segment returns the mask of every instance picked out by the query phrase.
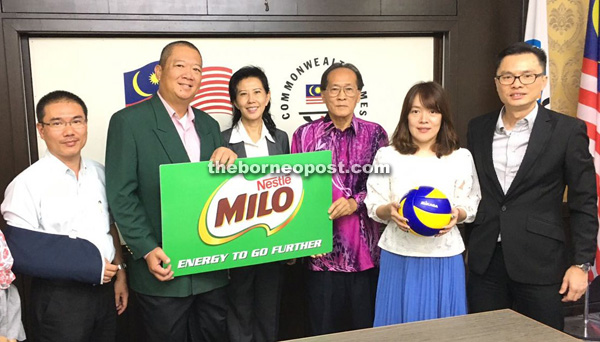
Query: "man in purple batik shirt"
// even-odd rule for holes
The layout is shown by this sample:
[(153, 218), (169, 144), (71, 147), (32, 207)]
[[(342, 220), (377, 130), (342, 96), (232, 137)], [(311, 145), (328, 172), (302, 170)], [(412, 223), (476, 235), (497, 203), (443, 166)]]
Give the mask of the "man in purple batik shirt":
[[(328, 210), (329, 217), (333, 220), (333, 249), (331, 253), (315, 256), (307, 261), (308, 269), (306, 278), (309, 333), (315, 335), (372, 327), (380, 251), (377, 245), (380, 234), (380, 225), (368, 217), (363, 201), (366, 195), (366, 183), (368, 175), (362, 171), (362, 165), (371, 164), (378, 149), (389, 144), (386, 132), (380, 125), (357, 118), (354, 114), (354, 110), (360, 99), (363, 82), (360, 72), (354, 65), (346, 63), (334, 63), (324, 73), (321, 79), (321, 89), (323, 98), (329, 112), (326, 117), (299, 127), (294, 134), (291, 147), (292, 153), (298, 153), (328, 150), (332, 150), (332, 163), (337, 167), (343, 166), (344, 171), (333, 174), (332, 197), (333, 203)], [(353, 167), (358, 173), (351, 173), (353, 164), (361, 167)]]

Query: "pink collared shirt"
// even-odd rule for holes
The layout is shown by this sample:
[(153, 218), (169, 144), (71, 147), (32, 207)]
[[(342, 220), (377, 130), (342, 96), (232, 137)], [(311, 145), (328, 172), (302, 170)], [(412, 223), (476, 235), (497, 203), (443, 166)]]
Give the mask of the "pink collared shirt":
[(200, 161), (200, 139), (195, 129), (194, 121), (195, 117), (191, 106), (189, 106), (186, 114), (181, 118), (179, 118), (175, 111), (162, 97), (159, 92), (157, 92), (158, 96), (168, 112), (173, 123), (185, 148), (188, 156), (191, 162), (196, 162)]

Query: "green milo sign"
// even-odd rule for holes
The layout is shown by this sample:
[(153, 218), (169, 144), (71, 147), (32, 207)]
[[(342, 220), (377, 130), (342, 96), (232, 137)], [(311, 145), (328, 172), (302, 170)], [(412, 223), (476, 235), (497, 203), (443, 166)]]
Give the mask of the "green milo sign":
[(322, 166), (331, 164), (331, 151), (239, 159), (227, 170), (216, 170), (210, 162), (161, 165), (160, 173), (163, 249), (170, 259), (175, 276), (218, 270), (276, 261), (330, 252), (332, 248), (332, 223), (328, 217), (327, 210), (332, 203), (331, 174), (308, 174), (318, 165)]

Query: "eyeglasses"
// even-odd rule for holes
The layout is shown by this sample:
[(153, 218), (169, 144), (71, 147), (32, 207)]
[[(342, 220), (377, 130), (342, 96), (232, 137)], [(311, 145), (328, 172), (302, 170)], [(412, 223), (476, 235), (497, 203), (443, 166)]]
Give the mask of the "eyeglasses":
[(510, 75), (510, 74), (495, 76), (495, 79), (497, 79), (501, 85), (510, 85), (514, 84), (515, 80), (519, 80), (521, 84), (526, 85), (532, 84), (536, 81), (538, 77), (540, 77), (544, 75), (544, 73), (533, 74), (527, 73), (528, 74), (523, 74), (519, 76)]
[(346, 87), (339, 87), (335, 86), (333, 87), (325, 89), (330, 96), (338, 96), (340, 93), (342, 89), (347, 96), (352, 97), (356, 95), (357, 93), (357, 89), (353, 87), (348, 86)]
[(51, 129), (54, 130), (62, 130), (66, 128), (68, 124), (69, 125), (74, 129), (79, 129), (83, 128), (86, 124), (87, 120), (83, 118), (76, 118), (68, 122), (60, 120), (52, 121), (50, 123), (40, 122), (42, 125), (47, 126)]

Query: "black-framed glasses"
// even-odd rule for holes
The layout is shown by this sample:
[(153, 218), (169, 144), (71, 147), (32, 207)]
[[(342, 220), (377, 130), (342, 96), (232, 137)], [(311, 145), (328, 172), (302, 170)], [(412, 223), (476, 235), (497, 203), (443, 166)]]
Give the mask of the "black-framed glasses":
[(544, 73), (533, 74), (531, 73), (527, 73), (519, 76), (510, 75), (510, 74), (495, 76), (495, 79), (497, 79), (501, 85), (512, 85), (517, 79), (519, 80), (521, 84), (526, 85), (533, 84), (537, 79), (538, 78), (544, 75)]
[(50, 129), (55, 130), (62, 130), (66, 128), (69, 124), (73, 129), (79, 129), (83, 128), (86, 124), (87, 120), (83, 118), (76, 118), (72, 120), (67, 122), (67, 121), (58, 120), (52, 121), (48, 123), (43, 122), (39, 122), (44, 126), (48, 126)]
[(351, 97), (356, 96), (357, 92), (356, 88), (350, 86), (344, 87), (332, 86), (334, 87), (328, 88), (326, 90), (330, 96), (338, 96), (342, 90), (342, 88), (344, 92), (347, 96)]

